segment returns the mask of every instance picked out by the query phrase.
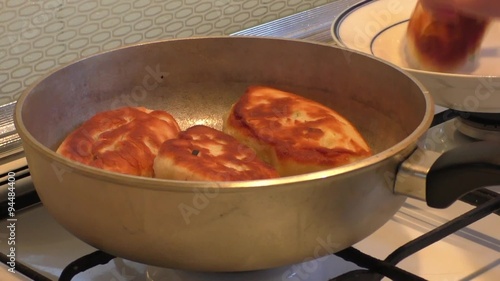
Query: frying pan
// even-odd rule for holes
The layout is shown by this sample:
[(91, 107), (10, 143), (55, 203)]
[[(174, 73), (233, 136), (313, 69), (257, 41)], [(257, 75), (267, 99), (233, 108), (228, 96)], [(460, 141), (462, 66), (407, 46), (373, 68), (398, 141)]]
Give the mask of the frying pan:
[[(41, 200), (49, 213), (72, 234), (94, 247), (120, 257), (156, 266), (188, 270), (228, 272), (265, 269), (325, 256), (343, 249), (367, 237), (389, 220), (408, 197), (399, 193), (402, 189), (408, 195), (424, 197), (436, 207), (446, 207), (469, 189), (500, 182), (498, 161), (499, 149), (496, 143), (478, 142), (479, 147), (458, 148), (442, 155), (427, 156), (418, 149), (418, 141), (423, 138), (432, 121), (434, 104), (426, 89), (411, 76), (393, 65), (355, 51), (321, 44), (285, 39), (242, 37), (207, 37), (169, 40), (131, 46), (96, 55), (71, 64), (49, 74), (23, 93), (16, 105), (15, 123), (22, 141), (34, 184)], [(170, 111), (183, 129), (198, 123), (221, 129), (223, 116), (249, 85), (265, 85), (296, 93), (317, 101), (336, 110), (350, 120), (366, 138), (375, 153), (369, 158), (344, 166), (319, 172), (276, 179), (240, 182), (195, 182), (173, 181), (124, 175), (97, 169), (67, 160), (54, 152), (63, 139), (81, 123), (100, 111), (126, 106), (142, 106)], [(463, 180), (464, 190), (447, 190), (450, 167), (457, 163), (459, 168), (474, 166), (476, 173)], [(461, 160), (456, 154), (469, 157)]]

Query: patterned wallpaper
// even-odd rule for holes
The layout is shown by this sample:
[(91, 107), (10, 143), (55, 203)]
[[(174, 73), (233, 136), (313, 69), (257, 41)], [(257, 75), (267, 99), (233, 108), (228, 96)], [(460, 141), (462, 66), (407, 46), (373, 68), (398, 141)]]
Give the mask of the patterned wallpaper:
[(0, 0), (0, 105), (16, 100), (23, 90), (49, 71), (59, 66), (87, 56), (126, 45), (161, 39), (208, 35), (225, 35), (279, 18), (322, 5), (335, 0), (154, 0), (50, 0), (43, 1), (12, 0)]

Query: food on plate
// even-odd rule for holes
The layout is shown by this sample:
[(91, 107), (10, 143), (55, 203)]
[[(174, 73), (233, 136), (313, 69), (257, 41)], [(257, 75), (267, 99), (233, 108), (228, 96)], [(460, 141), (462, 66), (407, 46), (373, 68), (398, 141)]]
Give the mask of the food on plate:
[(75, 161), (106, 170), (125, 174), (150, 177), (154, 177), (153, 163), (161, 144), (166, 140), (177, 137), (180, 128), (175, 119), (169, 113), (159, 110), (153, 110), (142, 107), (124, 107), (118, 109), (102, 112), (95, 115), (67, 136), (57, 149), (57, 153)]
[(335, 111), (318, 103), (295, 94), (264, 86), (253, 86), (248, 88), (242, 97), (232, 106), (223, 126), (223, 131), (255, 150), (260, 158), (274, 166), (281, 176), (290, 176), (332, 168), (351, 163), (367, 157), (372, 154), (370, 147), (355, 127), (345, 118)]
[(405, 55), (410, 66), (417, 69), (440, 72), (452, 72), (466, 66), (467, 64), (474, 63), (474, 57), (480, 49), (486, 31), (490, 23), (489, 19), (478, 18), (455, 11), (451, 11), (451, 15), (445, 17), (441, 17), (429, 9), (425, 7), (418, 1), (409, 21), (404, 46)]
[(202, 125), (195, 125), (184, 131), (180, 132), (177, 138), (167, 140), (161, 146), (158, 154), (154, 162), (155, 177), (159, 178), (175, 180), (206, 181), (237, 181), (275, 178), (279, 176), (276, 170), (256, 157), (255, 152), (232, 137), (218, 130)]

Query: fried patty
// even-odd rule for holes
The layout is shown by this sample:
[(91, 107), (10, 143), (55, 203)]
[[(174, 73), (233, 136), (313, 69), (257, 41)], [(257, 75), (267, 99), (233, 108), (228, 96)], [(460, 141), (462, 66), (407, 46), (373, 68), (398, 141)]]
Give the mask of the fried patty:
[(290, 176), (332, 168), (347, 164), (372, 155), (371, 149), (356, 128), (342, 116), (333, 110), (318, 103), (295, 94), (264, 86), (254, 86), (248, 88), (242, 97), (232, 106), (223, 126), (223, 131), (256, 151), (259, 158), (275, 167), (281, 176)]
[(279, 176), (276, 170), (256, 157), (255, 152), (232, 137), (218, 130), (202, 125), (195, 125), (180, 133), (178, 138), (168, 140), (162, 144), (154, 163), (155, 176), (159, 178), (175, 180), (204, 181), (238, 181), (277, 178)]
[(180, 129), (175, 119), (168, 112), (157, 110), (152, 110), (142, 107), (125, 107), (119, 109), (102, 112), (95, 115), (67, 136), (58, 148), (57, 153), (77, 162), (106, 170), (125, 174), (150, 177), (154, 177), (153, 162), (161, 144), (166, 140), (177, 137)]

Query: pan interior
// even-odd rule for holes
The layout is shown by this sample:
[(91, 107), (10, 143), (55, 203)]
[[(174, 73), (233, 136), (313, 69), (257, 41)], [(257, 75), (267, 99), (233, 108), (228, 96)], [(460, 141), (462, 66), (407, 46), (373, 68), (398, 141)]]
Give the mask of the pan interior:
[(213, 37), (155, 42), (121, 49), (88, 58), (58, 70), (37, 84), (21, 98), (21, 122), (32, 137), (44, 146), (54, 151), (70, 131), (98, 112), (124, 106), (143, 106), (153, 109), (162, 109), (170, 112), (184, 129), (195, 124), (204, 124), (220, 129), (224, 115), (249, 85), (268, 85), (292, 92), (317, 101), (337, 111), (349, 119), (361, 132), (376, 153), (387, 150), (409, 136), (424, 122), (429, 101), (422, 88), (404, 72), (378, 60), (352, 51), (329, 46), (298, 41), (259, 38)]

